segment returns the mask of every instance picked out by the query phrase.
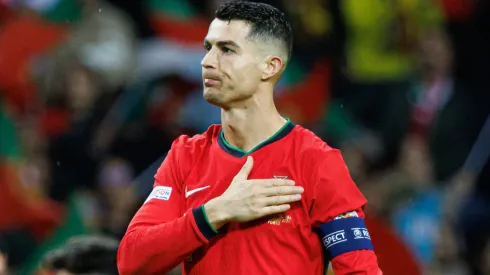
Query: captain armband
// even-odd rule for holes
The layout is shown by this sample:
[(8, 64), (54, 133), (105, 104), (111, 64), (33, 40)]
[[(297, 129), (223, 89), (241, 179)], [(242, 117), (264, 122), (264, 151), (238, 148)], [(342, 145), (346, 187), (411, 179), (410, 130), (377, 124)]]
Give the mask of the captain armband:
[(329, 222), (322, 224), (318, 229), (319, 234), (324, 248), (327, 259), (331, 260), (337, 256), (351, 251), (360, 250), (374, 250), (372, 245), (370, 236), (363, 219), (355, 216), (350, 217), (335, 219)]

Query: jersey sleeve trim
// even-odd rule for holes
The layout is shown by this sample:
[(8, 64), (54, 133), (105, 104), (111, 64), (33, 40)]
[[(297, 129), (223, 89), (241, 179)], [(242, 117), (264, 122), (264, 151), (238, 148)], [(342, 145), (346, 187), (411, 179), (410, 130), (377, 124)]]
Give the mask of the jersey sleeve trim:
[(358, 217), (349, 217), (351, 218), (337, 219), (320, 225), (318, 229), (326, 254), (327, 260), (331, 260), (340, 255), (351, 251), (360, 250), (374, 250), (368, 230), (363, 219)]
[(205, 220), (208, 225), (213, 231), (216, 234), (218, 234), (218, 232), (213, 226), (210, 222), (207, 215), (205, 210), (204, 208), (204, 204), (201, 206), (202, 210)]
[(210, 224), (203, 208), (203, 206), (198, 206), (200, 207), (197, 207), (192, 210), (193, 214), (197, 227), (200, 232), (206, 239), (208, 241), (218, 233)]

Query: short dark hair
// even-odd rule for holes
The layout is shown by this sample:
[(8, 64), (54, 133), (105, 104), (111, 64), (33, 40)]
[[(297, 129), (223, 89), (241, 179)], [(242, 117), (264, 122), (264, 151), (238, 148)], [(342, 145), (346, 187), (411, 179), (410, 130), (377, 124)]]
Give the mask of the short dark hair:
[(108, 237), (98, 236), (80, 236), (70, 239), (68, 242), (58, 249), (53, 251), (46, 255), (43, 261), (43, 268), (54, 271), (66, 270), (67, 271), (74, 274), (93, 274), (114, 275), (118, 274), (116, 259), (119, 242), (116, 240)]
[(251, 2), (240, 0), (228, 2), (220, 6), (215, 13), (215, 17), (220, 20), (227, 21), (238, 20), (242, 20), (250, 24), (251, 29), (249, 35), (251, 37), (258, 37), (268, 39), (275, 39), (282, 42), (287, 52), (287, 58), (289, 59), (291, 55), (293, 40), (292, 28), (286, 18), (285, 14), (278, 9), (268, 4), (262, 3)]

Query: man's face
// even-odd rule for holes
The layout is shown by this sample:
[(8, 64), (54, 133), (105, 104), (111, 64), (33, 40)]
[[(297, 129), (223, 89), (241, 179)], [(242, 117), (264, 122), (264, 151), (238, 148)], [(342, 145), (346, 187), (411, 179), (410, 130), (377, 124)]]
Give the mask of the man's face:
[(211, 103), (223, 107), (228, 107), (234, 103), (250, 98), (256, 90), (261, 80), (262, 74), (261, 66), (263, 58), (256, 42), (247, 38), (251, 27), (243, 21), (234, 20), (229, 22), (215, 19), (211, 24), (207, 35), (204, 42), (204, 46), (207, 52), (201, 63), (203, 72), (204, 98)]

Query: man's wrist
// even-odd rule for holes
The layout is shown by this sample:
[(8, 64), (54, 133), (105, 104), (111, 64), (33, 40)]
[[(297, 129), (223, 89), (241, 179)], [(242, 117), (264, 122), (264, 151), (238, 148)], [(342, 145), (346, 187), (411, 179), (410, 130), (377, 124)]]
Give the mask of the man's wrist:
[(216, 230), (218, 230), (230, 221), (229, 215), (227, 214), (226, 209), (226, 208), (222, 206), (222, 205), (218, 199), (214, 199), (204, 204), (203, 209), (207, 218), (207, 220), (212, 227)]

